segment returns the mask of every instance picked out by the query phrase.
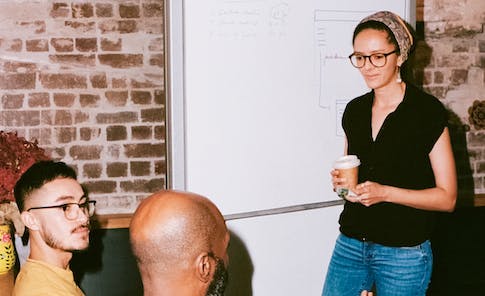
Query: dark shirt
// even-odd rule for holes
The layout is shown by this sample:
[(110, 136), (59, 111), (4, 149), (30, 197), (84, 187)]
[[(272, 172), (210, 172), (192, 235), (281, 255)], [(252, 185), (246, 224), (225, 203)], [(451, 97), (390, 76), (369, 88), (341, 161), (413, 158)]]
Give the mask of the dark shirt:
[[(375, 140), (372, 140), (371, 119), (374, 96), (373, 91), (355, 99), (348, 103), (344, 112), (342, 122), (348, 143), (348, 149), (347, 153), (357, 155), (361, 161), (359, 169), (359, 183), (366, 181), (372, 181), (384, 185), (417, 190), (435, 187), (435, 181), (429, 157), (430, 152), (447, 124), (447, 114), (446, 110), (439, 100), (415, 87), (408, 84), (406, 88), (404, 98), (395, 111), (387, 116)], [(434, 223), (434, 212), (417, 209), (402, 205), (384, 202), (367, 207), (359, 203), (352, 203), (347, 201), (339, 220), (341, 232), (348, 236), (389, 246), (413, 246), (421, 243), (428, 239)]]

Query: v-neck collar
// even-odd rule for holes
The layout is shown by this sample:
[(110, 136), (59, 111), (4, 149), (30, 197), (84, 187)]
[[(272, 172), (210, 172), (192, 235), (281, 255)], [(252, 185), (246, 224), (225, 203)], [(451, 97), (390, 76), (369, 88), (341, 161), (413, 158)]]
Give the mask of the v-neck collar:
[(368, 109), (369, 119), (369, 135), (371, 143), (376, 143), (382, 135), (381, 135), (386, 128), (386, 125), (388, 125), (389, 118), (393, 116), (398, 110), (402, 108), (403, 104), (404, 106), (407, 101), (408, 85), (407, 83), (404, 92), (403, 98), (393, 111), (388, 114), (387, 115), (384, 120), (379, 130), (376, 135), (376, 136), (375, 140), (373, 137), (372, 122), (372, 110), (375, 97), (375, 93), (373, 89), (370, 93), (370, 96)]

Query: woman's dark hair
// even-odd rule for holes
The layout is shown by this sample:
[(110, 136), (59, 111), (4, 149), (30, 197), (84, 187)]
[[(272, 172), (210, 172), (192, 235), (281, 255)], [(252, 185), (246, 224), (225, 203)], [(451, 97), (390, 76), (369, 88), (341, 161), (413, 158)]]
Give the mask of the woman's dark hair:
[(366, 29), (373, 29), (379, 31), (383, 31), (387, 33), (388, 37), (387, 39), (389, 43), (394, 45), (397, 51), (398, 56), (400, 54), (400, 50), (399, 45), (393, 33), (384, 23), (372, 20), (370, 20), (359, 24), (355, 29), (353, 34), (352, 43), (353, 45), (357, 35), (361, 32)]
[(20, 211), (24, 210), (25, 199), (35, 190), (40, 188), (45, 184), (59, 178), (67, 178), (76, 180), (77, 176), (73, 168), (70, 167), (63, 162), (47, 161), (39, 161), (31, 166), (27, 171), (23, 173), (19, 180), (16, 183), (14, 189), (14, 194), (17, 205)]

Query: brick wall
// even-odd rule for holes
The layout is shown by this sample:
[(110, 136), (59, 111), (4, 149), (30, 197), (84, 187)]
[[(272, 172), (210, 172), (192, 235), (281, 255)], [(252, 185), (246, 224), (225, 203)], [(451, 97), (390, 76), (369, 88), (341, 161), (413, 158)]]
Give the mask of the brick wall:
[(477, 128), (469, 122), (469, 115), (468, 110), (475, 100), (485, 100), (485, 35), (484, 31), (485, 19), (485, 1), (481, 0), (458, 1), (452, 0), (417, 0), (417, 8), (418, 32), (422, 38), (418, 47), (418, 61), (424, 69), (422, 79), (424, 88), (442, 100), (445, 105), (449, 108), (452, 120), (452, 138), (460, 176), (459, 180), (462, 192), (473, 191), (477, 193), (485, 193), (485, 130)]
[(0, 130), (15, 131), (31, 140), (35, 139), (55, 158), (74, 166), (78, 172), (80, 181), (86, 185), (92, 198), (98, 201), (98, 213), (132, 213), (141, 198), (166, 186), (166, 151), (163, 16), (163, 0), (149, 0), (59, 1), (0, 1), (0, 16), (2, 23), (0, 30)]

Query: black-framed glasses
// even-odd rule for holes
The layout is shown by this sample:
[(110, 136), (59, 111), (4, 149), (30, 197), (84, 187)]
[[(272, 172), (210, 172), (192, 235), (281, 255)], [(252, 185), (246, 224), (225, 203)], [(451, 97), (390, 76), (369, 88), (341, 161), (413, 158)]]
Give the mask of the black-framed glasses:
[(397, 50), (394, 50), (388, 53), (376, 53), (369, 55), (365, 55), (353, 53), (354, 54), (349, 55), (349, 58), (353, 66), (357, 68), (362, 68), (365, 64), (367, 58), (370, 62), (373, 66), (378, 67), (382, 67), (386, 65), (387, 61), (387, 56), (388, 56), (397, 52)]
[(96, 201), (92, 200), (87, 201), (80, 203), (68, 203), (57, 205), (52, 206), (34, 207), (27, 209), (27, 211), (33, 210), (46, 209), (51, 209), (55, 208), (62, 209), (67, 220), (76, 220), (79, 216), (79, 209), (88, 217), (92, 217), (94, 214)]

